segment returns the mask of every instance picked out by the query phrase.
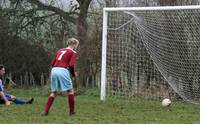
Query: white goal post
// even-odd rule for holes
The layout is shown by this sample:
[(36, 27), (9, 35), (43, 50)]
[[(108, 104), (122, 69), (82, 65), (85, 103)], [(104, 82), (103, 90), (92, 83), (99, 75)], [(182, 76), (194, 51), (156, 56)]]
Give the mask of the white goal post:
[[(117, 39), (117, 35), (121, 34), (119, 30), (119, 32), (115, 31), (124, 26), (128, 26), (124, 30), (128, 27), (129, 22), (135, 20), (119, 21), (109, 25), (111, 26), (109, 28), (108, 23), (113, 19), (109, 18), (109, 13), (116, 12), (121, 12), (127, 14), (134, 17), (136, 12), (143, 11), (148, 11), (150, 15), (145, 15), (145, 17), (140, 17), (141, 14), (136, 14), (136, 16), (142, 20), (142, 23), (136, 24), (137, 30), (141, 36), (141, 40), (143, 41), (146, 48), (156, 66), (167, 82), (170, 82), (169, 85), (172, 86), (175, 91), (182, 97), (187, 100), (195, 103), (199, 103), (199, 98), (187, 97), (187, 94), (182, 92), (177, 89), (177, 84), (183, 86), (187, 83), (187, 79), (184, 78), (184, 76), (189, 74), (182, 74), (182, 70), (178, 71), (177, 77), (170, 74), (175, 74), (176, 71), (172, 71), (169, 69), (174, 67), (168, 61), (175, 58), (170, 58), (171, 54), (166, 56), (169, 60), (164, 61), (160, 59), (160, 53), (164, 55), (166, 51), (162, 51), (163, 48), (166, 48), (166, 42), (161, 40), (166, 39), (166, 41), (171, 40), (169, 32), (172, 32), (159, 25), (163, 29), (159, 30), (157, 26), (151, 28), (154, 24), (148, 22), (149, 20), (155, 23), (161, 23), (159, 22), (165, 19), (155, 21), (154, 19), (160, 18), (155, 16), (158, 14), (152, 14), (151, 12), (167, 11), (186, 10), (194, 10), (194, 14), (198, 9), (200, 15), (200, 6), (197, 5), (193, 6), (168, 6), (146, 7), (129, 7), (107, 8), (103, 8), (103, 18), (102, 41), (102, 49), (101, 72), (101, 81), (100, 100), (106, 100), (107, 78), (108, 68), (107, 64), (108, 50), (108, 30), (114, 30), (113, 32), (118, 34), (114, 36), (109, 34)], [(188, 45), (189, 40), (193, 41), (194, 39), (193, 46), (199, 39), (197, 36), (197, 41), (194, 40), (195, 38), (191, 40), (191, 38), (186, 38), (184, 37), (191, 35), (196, 37), (196, 35), (191, 33), (191, 28), (197, 27), (199, 32), (200, 27), (198, 28), (199, 24), (194, 25), (192, 23), (190, 28), (188, 25), (187, 28), (183, 28), (184, 32), (189, 32), (189, 34), (181, 35), (183, 31), (180, 29), (180, 32), (176, 31), (179, 36), (172, 41), (180, 41), (180, 46), (184, 47), (183, 51), (186, 50), (182, 43), (187, 39), (187, 47), (191, 47), (192, 45)], [(129, 36), (123, 35), (129, 43), (134, 38), (128, 38), (133, 34), (132, 32), (137, 32), (131, 28), (132, 31)], [(171, 21), (174, 21), (181, 20), (180, 22), (178, 21), (177, 23), (181, 28), (181, 23), (185, 19), (179, 19), (182, 17), (177, 17), (173, 16), (175, 19)], [(158, 44), (154, 42), (156, 38), (161, 39), (159, 46), (165, 46), (156, 50), (155, 49)], [(176, 65), (174, 68), (176, 70), (180, 69), (177, 67), (182, 60), (180, 56), (180, 60), (174, 61), (174, 65)], [(184, 57), (190, 57), (183, 60), (190, 60), (191, 58), (189, 55), (193, 50), (189, 49), (188, 55)], [(188, 66), (184, 67), (179, 68), (189, 69), (185, 71), (187, 72), (194, 71), (194, 68), (190, 69), (187, 68)], [(128, 79), (124, 79), (126, 84), (130, 82), (130, 80), (134, 80), (134, 77), (130, 77), (129, 82)], [(195, 95), (199, 95), (197, 88), (193, 88)], [(193, 18), (189, 16), (188, 18), (192, 18), (191, 22), (196, 23)], [(194, 83), (191, 84), (194, 86), (200, 87), (198, 84), (198, 86)], [(193, 61), (189, 61), (189, 65), (191, 66)], [(122, 18), (126, 19), (126, 17), (119, 16), (118, 18)], [(185, 15), (182, 13), (177, 15), (183, 16)], [(179, 57), (179, 51), (177, 51), (171, 53), (178, 53)], [(184, 14), (187, 15), (191, 14), (191, 12), (187, 13)], [(195, 60), (199, 60), (196, 55)], [(167, 33), (169, 36), (164, 37)], [(125, 40), (120, 37), (123, 42)], [(183, 65), (187, 65), (186, 61)], [(184, 22), (184, 25), (187, 25), (186, 22)], [(170, 24), (175, 26), (175, 23)], [(127, 69), (133, 69), (131, 68), (127, 67)], [(117, 18), (112, 20), (116, 21)], [(137, 23), (137, 20), (133, 23)], [(129, 48), (123, 48), (123, 50)], [(169, 64), (171, 68), (168, 68)], [(162, 23), (165, 24), (165, 22), (160, 22)], [(177, 55), (173, 54), (174, 56), (178, 56)], [(119, 61), (117, 60), (111, 60), (114, 61)], [(197, 74), (197, 70), (196, 73), (191, 75)], [(130, 86), (135, 85), (134, 83)], [(173, 28), (169, 26), (168, 28)], [(181, 39), (183, 37), (186, 39)], [(174, 46), (170, 44), (169, 46)], [(115, 56), (114, 54), (110, 56)], [(194, 61), (198, 64), (200, 63)], [(119, 75), (124, 75), (120, 73)], [(198, 42), (196, 46), (200, 44), (198, 44)], [(115, 27), (113, 26), (118, 25)], [(198, 66), (196, 65), (193, 67)], [(150, 16), (153, 15), (153, 17)], [(156, 31), (153, 30), (156, 29)], [(111, 41), (114, 42), (114, 40)], [(115, 17), (117, 16), (112, 16)], [(111, 71), (113, 70), (108, 70)], [(125, 73), (127, 72), (122, 72)]]

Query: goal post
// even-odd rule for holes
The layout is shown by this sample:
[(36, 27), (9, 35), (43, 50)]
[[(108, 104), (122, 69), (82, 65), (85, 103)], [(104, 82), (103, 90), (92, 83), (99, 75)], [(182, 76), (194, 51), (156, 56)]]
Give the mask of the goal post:
[[(200, 54), (198, 54), (200, 45), (200, 39), (198, 35), (200, 32), (200, 6), (160, 6), (156, 7), (130, 7), (108, 8), (103, 8), (103, 18), (102, 41), (102, 50), (101, 73), (101, 88), (100, 99), (105, 100), (108, 95), (119, 95), (125, 97), (131, 97), (137, 95), (145, 95), (142, 92), (146, 91), (148, 96), (151, 91), (152, 96), (161, 97), (159, 96), (166, 97), (166, 93), (160, 94), (160, 91), (166, 88), (166, 83), (170, 85), (175, 92), (185, 100), (195, 103), (200, 103), (200, 79), (198, 78), (200, 75)], [(160, 81), (164, 84), (159, 85)], [(109, 93), (106, 92), (110, 89)], [(166, 90), (166, 92), (170, 93)]]
[(107, 47), (106, 49), (107, 45), (107, 23), (108, 19), (107, 21), (108, 15), (108, 13), (104, 8), (103, 13), (103, 29), (102, 33), (103, 31), (102, 36), (102, 58), (101, 73), (101, 98), (99, 99), (104, 100), (105, 100), (106, 92), (106, 55)]

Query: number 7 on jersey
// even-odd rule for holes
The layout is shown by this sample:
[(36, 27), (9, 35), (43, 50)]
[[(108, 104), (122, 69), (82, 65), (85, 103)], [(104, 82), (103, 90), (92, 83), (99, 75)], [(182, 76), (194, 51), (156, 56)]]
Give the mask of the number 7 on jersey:
[(67, 51), (61, 51), (61, 53), (58, 58), (58, 60), (61, 60), (63, 56), (66, 52)]

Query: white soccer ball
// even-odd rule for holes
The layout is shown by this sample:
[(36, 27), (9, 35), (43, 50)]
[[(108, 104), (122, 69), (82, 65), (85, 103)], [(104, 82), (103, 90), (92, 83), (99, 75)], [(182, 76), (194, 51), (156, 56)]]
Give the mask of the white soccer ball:
[(167, 106), (168, 106), (172, 103), (170, 99), (166, 98), (162, 100), (162, 106), (166, 107)]

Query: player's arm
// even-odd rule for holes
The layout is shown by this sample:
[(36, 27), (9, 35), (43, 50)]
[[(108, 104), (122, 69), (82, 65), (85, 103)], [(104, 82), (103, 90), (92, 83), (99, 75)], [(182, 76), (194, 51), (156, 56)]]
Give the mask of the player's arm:
[(55, 55), (52, 60), (48, 69), (49, 69), (49, 72), (51, 72), (51, 70), (54, 66), (56, 62), (56, 55)]
[(72, 76), (72, 77), (76, 77), (77, 76), (77, 72), (75, 70), (75, 66), (77, 62), (76, 63), (77, 56), (78, 55), (74, 53), (72, 56), (72, 58), (70, 60), (69, 66), (69, 70)]
[(51, 62), (51, 67), (53, 67), (56, 61), (56, 55), (55, 55)]

